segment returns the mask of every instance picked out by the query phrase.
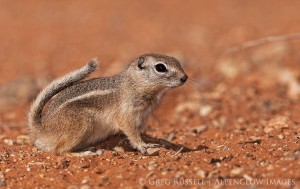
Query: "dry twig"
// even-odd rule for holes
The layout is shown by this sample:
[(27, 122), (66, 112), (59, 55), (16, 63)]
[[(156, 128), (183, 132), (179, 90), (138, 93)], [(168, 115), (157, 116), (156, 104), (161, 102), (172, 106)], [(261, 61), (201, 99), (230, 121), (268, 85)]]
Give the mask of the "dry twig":
[(284, 35), (278, 36), (271, 36), (263, 38), (262, 38), (255, 40), (248, 41), (239, 45), (229, 48), (224, 52), (228, 54), (234, 53), (238, 51), (253, 47), (264, 45), (271, 43), (285, 41), (295, 40), (299, 40), (300, 38), (300, 33), (293, 33), (291, 34)]

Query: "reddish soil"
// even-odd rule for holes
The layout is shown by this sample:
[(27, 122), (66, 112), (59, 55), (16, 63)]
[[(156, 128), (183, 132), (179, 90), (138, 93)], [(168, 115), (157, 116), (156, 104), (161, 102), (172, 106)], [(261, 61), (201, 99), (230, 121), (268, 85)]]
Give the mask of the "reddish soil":
[[(226, 49), (250, 40), (270, 36), (283, 35), (300, 31), (300, 1), (209, 1), (70, 1), (11, 1), (5, 0), (0, 2), (0, 94), (1, 109), (0, 120), (0, 187), (17, 188), (94, 188), (102, 187), (113, 188), (167, 188), (171, 187), (184, 188), (300, 188), (300, 111), (299, 107), (300, 91), (300, 41), (294, 40), (254, 47), (229, 54), (225, 53)], [(141, 54), (151, 52), (173, 55), (181, 61), (190, 79), (184, 86), (169, 92), (164, 98), (160, 106), (147, 123), (148, 129), (145, 136), (148, 140), (169, 139), (168, 148), (159, 150), (159, 155), (145, 156), (131, 149), (125, 137), (120, 135), (111, 137), (103, 143), (96, 145), (96, 149), (104, 149), (104, 154), (81, 157), (68, 155), (60, 156), (43, 152), (28, 144), (28, 132), (26, 116), (31, 100), (36, 93), (31, 94), (34, 88), (25, 87), (19, 90), (18, 83), (25, 78), (33, 78), (31, 84), (42, 81), (43, 86), (49, 79), (62, 75), (83, 65), (91, 58), (97, 56), (101, 59), (101, 69), (92, 77), (112, 75), (122, 71), (131, 60)], [(26, 82), (23, 86), (31, 85)]]

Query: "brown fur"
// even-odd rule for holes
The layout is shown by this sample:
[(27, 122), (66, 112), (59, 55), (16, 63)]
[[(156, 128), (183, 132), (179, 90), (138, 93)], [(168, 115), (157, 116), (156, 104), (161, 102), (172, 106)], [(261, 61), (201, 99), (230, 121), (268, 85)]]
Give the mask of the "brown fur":
[[(79, 81), (96, 69), (86, 66), (77, 71), (81, 76), (74, 79), (70, 79), (69, 75), (63, 77), (57, 80), (55, 84), (51, 83), (38, 97), (32, 106), (29, 118), (29, 123), (34, 142), (37, 147), (45, 151), (54, 152), (60, 154), (66, 152), (82, 149), (96, 142), (103, 140), (113, 134), (121, 131), (127, 136), (133, 147), (146, 154), (146, 148), (158, 146), (154, 144), (147, 144), (143, 142), (140, 135), (149, 115), (155, 108), (159, 104), (159, 100), (166, 90), (179, 86), (185, 82), (180, 79), (186, 76), (178, 61), (174, 58), (163, 55), (151, 54), (143, 55), (145, 60), (143, 64), (143, 70), (138, 67), (138, 58), (133, 61), (127, 70), (117, 76), (105, 78), (97, 78), (77, 83), (76, 80)], [(157, 63), (162, 63), (167, 66), (168, 72), (164, 73), (160, 73), (154, 68)], [(56, 94), (50, 103), (48, 108), (42, 113), (36, 109), (44, 106), (46, 101)], [(46, 94), (47, 88), (53, 88), (57, 93)], [(76, 77), (76, 70), (72, 76)]]

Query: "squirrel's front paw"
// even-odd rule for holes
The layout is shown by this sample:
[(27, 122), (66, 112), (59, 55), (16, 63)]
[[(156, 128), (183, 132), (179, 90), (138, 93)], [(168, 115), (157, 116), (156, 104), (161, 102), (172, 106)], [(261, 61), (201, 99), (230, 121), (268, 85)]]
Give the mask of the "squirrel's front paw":
[(146, 155), (148, 154), (147, 149), (148, 148), (158, 148), (162, 146), (163, 145), (158, 144), (146, 143), (142, 142), (144, 143), (137, 144), (133, 144), (133, 147), (139, 151), (143, 154)]

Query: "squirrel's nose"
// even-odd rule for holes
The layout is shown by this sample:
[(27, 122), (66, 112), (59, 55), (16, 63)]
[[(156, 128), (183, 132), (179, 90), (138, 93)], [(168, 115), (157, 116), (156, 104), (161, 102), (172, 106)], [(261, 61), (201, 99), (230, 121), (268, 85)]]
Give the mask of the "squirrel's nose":
[(189, 76), (185, 75), (181, 78), (180, 79), (182, 83), (183, 83), (187, 81), (188, 77)]

